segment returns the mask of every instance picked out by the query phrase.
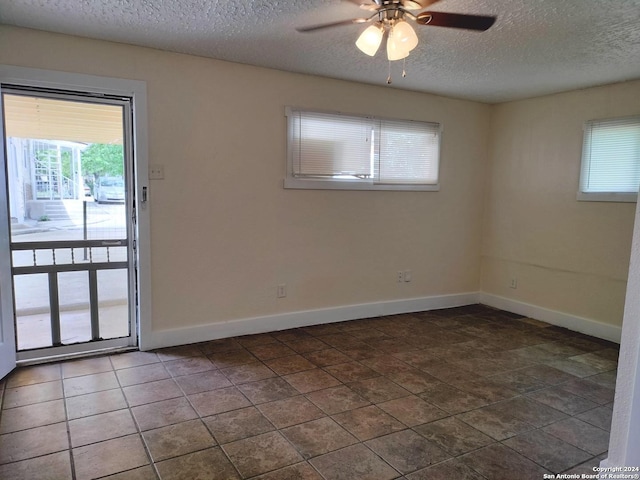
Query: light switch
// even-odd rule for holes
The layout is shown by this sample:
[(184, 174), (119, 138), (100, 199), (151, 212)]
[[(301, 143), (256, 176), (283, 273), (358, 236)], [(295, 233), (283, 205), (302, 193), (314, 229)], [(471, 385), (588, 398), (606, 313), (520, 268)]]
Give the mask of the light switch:
[(159, 180), (164, 179), (164, 167), (165, 166), (156, 164), (157, 165), (150, 165), (149, 168), (149, 179), (154, 180)]

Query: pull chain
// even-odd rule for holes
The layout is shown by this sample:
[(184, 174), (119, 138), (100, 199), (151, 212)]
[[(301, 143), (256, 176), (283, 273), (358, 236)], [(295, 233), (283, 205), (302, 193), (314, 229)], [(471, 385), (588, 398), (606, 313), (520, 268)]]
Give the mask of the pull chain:
[[(391, 67), (391, 61), (388, 61), (388, 77), (386, 82), (388, 85), (392, 84)], [(407, 75), (406, 70), (406, 56), (403, 60), (403, 64), (402, 75), (403, 78), (406, 78)]]

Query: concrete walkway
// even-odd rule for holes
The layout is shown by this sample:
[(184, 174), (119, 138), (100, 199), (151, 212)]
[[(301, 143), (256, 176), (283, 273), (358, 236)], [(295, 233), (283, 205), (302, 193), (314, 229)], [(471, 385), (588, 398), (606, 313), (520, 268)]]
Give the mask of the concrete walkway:
[[(50, 345), (50, 308), (48, 274), (14, 275), (14, 288), (18, 341), (18, 349), (35, 348)], [(72, 343), (90, 339), (89, 278), (87, 271), (58, 272), (58, 280), (61, 327), (63, 342)], [(98, 291), (101, 334), (105, 339), (128, 335), (128, 273), (126, 269), (102, 270), (98, 272)], [(12, 242), (20, 243), (25, 242), (80, 241), (85, 238), (83, 218), (75, 216), (68, 220), (40, 222), (29, 221), (11, 226)], [(126, 239), (126, 210), (124, 205), (102, 205), (88, 203), (86, 238), (91, 240)], [(107, 260), (107, 254), (110, 261), (127, 261), (127, 247), (93, 247), (84, 260), (84, 248), (64, 249), (55, 249), (55, 264), (79, 264)], [(52, 250), (26, 251), (13, 251), (13, 266), (47, 265), (54, 265)]]

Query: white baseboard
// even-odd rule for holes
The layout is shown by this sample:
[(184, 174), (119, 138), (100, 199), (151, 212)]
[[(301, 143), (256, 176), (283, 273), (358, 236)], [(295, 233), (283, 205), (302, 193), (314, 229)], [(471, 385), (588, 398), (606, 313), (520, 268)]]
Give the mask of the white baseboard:
[(474, 304), (479, 302), (479, 292), (474, 292), (466, 293), (407, 299), (328, 308), (233, 320), (191, 327), (152, 331), (150, 339), (141, 338), (141, 349), (145, 350), (194, 343), (235, 336), (268, 332), (320, 324), (398, 314), (416, 312)]
[(481, 292), (479, 295), (479, 303), (503, 310), (515, 313), (539, 320), (574, 331), (578, 332), (617, 343), (621, 341), (622, 328), (618, 326), (607, 324), (590, 319), (569, 314), (514, 300), (499, 296)]
[(415, 298), (302, 311), (233, 320), (189, 327), (153, 331), (150, 338), (141, 338), (141, 349), (146, 350), (195, 343), (222, 338), (275, 331), (336, 322), (397, 314), (417, 312), (468, 305), (479, 303), (539, 320), (599, 338), (619, 343), (621, 338), (621, 327), (602, 323), (591, 319), (580, 317), (491, 294), (478, 292)]

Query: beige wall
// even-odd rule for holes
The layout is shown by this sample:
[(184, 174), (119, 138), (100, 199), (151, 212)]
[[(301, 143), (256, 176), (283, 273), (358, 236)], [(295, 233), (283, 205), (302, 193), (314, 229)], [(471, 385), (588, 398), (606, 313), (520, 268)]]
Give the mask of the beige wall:
[[(640, 113), (640, 81), (577, 91), (493, 106), (482, 254), (482, 291), (492, 294), (608, 324), (621, 326), (634, 220), (635, 203), (578, 202), (576, 198), (579, 176), (583, 124), (586, 120), (636, 114)], [(509, 288), (511, 278), (517, 278), (517, 289)]]
[[(0, 30), (0, 63), (13, 65), (141, 80), (148, 82), (149, 163), (165, 165), (165, 180), (150, 182), (153, 330), (210, 324), (229, 320), (337, 306), (477, 291), (479, 286), (483, 183), (488, 146), (490, 106), (411, 92), (288, 73), (148, 49), (2, 26)], [(283, 190), (282, 184), (285, 167), (285, 109), (287, 105), (441, 122), (444, 128), (440, 192), (360, 192)], [(396, 270), (412, 269), (414, 281), (404, 284), (396, 283)], [(276, 299), (276, 284), (287, 283), (288, 298)]]

